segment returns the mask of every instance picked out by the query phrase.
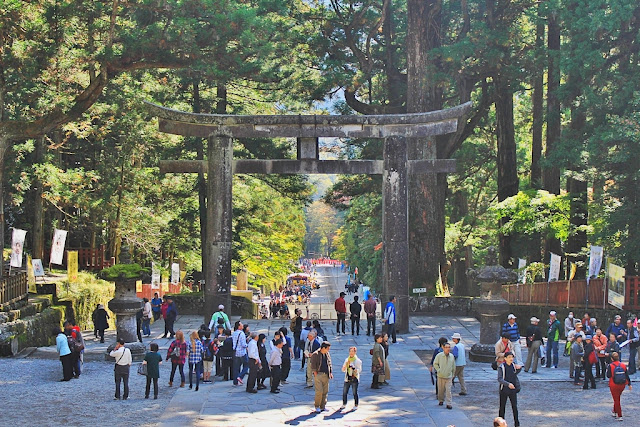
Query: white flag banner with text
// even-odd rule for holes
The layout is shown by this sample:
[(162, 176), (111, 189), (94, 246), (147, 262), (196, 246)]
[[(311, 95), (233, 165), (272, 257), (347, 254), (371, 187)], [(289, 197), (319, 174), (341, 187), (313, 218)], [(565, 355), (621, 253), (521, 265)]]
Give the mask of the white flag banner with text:
[(601, 268), (603, 257), (603, 247), (591, 245), (590, 252), (589, 270), (587, 278), (588, 282), (590, 279), (598, 276)]
[(180, 282), (180, 267), (179, 263), (172, 263), (171, 270), (171, 282), (175, 284)]
[(67, 233), (67, 231), (63, 230), (55, 229), (54, 234), (51, 250), (50, 264), (62, 265), (63, 263), (64, 250)]
[(23, 250), (25, 238), (27, 232), (28, 231), (14, 228), (12, 234), (11, 256), (10, 259), (10, 266), (18, 268), (22, 267)]
[(519, 258), (518, 263), (518, 271), (519, 269), (518, 276), (518, 282), (521, 283), (525, 283), (526, 273), (526, 268), (525, 270), (526, 264), (527, 264), (525, 259), (523, 259)]
[(158, 289), (160, 286), (161, 279), (161, 275), (159, 267), (155, 262), (152, 262), (152, 267), (151, 284), (152, 289)]
[(558, 254), (551, 253), (549, 275), (549, 282), (556, 281), (559, 279), (560, 267), (561, 262), (561, 258)]

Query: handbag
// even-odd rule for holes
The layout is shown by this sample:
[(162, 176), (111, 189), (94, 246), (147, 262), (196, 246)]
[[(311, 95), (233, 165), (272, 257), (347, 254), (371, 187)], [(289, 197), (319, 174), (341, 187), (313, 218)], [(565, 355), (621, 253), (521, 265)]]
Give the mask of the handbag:
[(598, 360), (597, 359), (597, 355), (596, 357), (595, 351), (591, 351), (593, 352), (589, 353), (588, 360), (589, 364), (596, 364)]
[(170, 357), (173, 359), (179, 359), (180, 357), (180, 350), (179, 345), (175, 345), (171, 353), (170, 352)]
[(138, 365), (137, 372), (138, 374), (143, 376), (147, 376), (147, 364), (144, 364), (142, 363)]

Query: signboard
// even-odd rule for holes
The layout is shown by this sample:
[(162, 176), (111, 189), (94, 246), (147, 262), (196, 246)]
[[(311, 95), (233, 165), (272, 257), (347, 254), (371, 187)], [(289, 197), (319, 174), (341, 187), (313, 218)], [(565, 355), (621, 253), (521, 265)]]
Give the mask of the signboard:
[(161, 286), (162, 286), (162, 292), (165, 293), (169, 292), (169, 283), (164, 282)]
[(549, 274), (549, 282), (556, 281), (559, 279), (560, 267), (561, 262), (561, 258), (560, 256), (553, 253), (551, 253), (550, 265)]
[(157, 263), (152, 263), (151, 289), (160, 289), (161, 277), (159, 266), (155, 264)]
[(625, 268), (615, 265), (609, 261), (607, 264), (606, 281), (608, 290), (608, 303), (621, 310), (624, 303), (625, 287)]
[(172, 263), (171, 268), (171, 283), (175, 284), (180, 282), (180, 270), (179, 263)]
[(594, 246), (592, 245), (590, 249), (590, 254), (589, 271), (587, 279), (594, 278), (598, 276), (600, 271), (603, 257), (603, 247), (599, 246)]
[(44, 269), (43, 267), (42, 260), (40, 259), (34, 259), (32, 260), (34, 275), (36, 277), (44, 277), (45, 275)]
[(55, 229), (51, 250), (50, 263), (51, 264), (63, 265), (64, 248), (67, 234), (67, 231)]
[(69, 283), (77, 283), (78, 279), (78, 251), (67, 251), (67, 269), (68, 279)]
[(12, 240), (10, 262), (10, 267), (14, 267), (18, 268), (22, 267), (22, 263), (24, 242), (27, 231), (19, 229), (14, 228), (12, 234)]
[(141, 293), (143, 291), (143, 287), (142, 280), (138, 280), (137, 282), (136, 280), (136, 291), (137, 293)]
[(33, 266), (31, 256), (27, 254), (27, 277), (29, 289), (30, 293), (31, 291), (35, 292), (35, 284), (36, 284)]
[(427, 289), (425, 288), (413, 288), (412, 292), (415, 293), (426, 293), (427, 291)]
[(526, 275), (526, 268), (525, 270), (526, 264), (526, 260), (524, 259), (519, 258), (518, 261), (518, 282), (521, 283), (525, 283)]

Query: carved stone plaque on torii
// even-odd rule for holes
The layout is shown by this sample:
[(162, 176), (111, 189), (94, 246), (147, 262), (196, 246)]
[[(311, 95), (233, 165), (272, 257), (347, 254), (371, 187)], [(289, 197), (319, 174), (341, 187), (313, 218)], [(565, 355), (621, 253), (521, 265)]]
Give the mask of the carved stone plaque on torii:
[[(383, 176), (383, 290), (380, 296), (384, 305), (390, 295), (396, 295), (397, 331), (407, 331), (409, 323), (408, 230), (408, 179), (411, 174), (455, 172), (455, 159), (408, 160), (407, 143), (418, 143), (414, 140), (456, 132), (459, 118), (464, 117), (471, 107), (470, 102), (449, 109), (422, 113), (385, 115), (255, 115), (247, 116), (187, 113), (148, 103), (150, 112), (159, 118), (159, 131), (177, 135), (207, 138), (207, 159), (203, 161), (175, 160), (160, 161), (160, 173), (207, 173), (207, 201), (207, 212), (206, 225), (207, 265), (205, 281), (205, 323), (220, 303), (230, 307), (232, 219), (232, 174), (377, 174)], [(319, 160), (318, 141), (322, 137), (361, 138), (384, 138), (383, 160)], [(297, 159), (233, 159), (232, 138), (275, 138), (279, 137), (297, 138)]]

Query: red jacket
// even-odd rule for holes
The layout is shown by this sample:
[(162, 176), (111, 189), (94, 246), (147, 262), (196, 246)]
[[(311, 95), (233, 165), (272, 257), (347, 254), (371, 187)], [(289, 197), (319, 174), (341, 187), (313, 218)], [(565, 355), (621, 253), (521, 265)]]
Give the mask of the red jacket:
[(340, 297), (335, 300), (335, 310), (339, 313), (346, 313), (347, 311), (346, 306), (346, 302), (344, 298)]
[(605, 356), (606, 355), (600, 353), (601, 350), (606, 350), (607, 342), (607, 337), (603, 334), (599, 337), (596, 335), (593, 336), (593, 344), (596, 351), (598, 357), (604, 358)]

